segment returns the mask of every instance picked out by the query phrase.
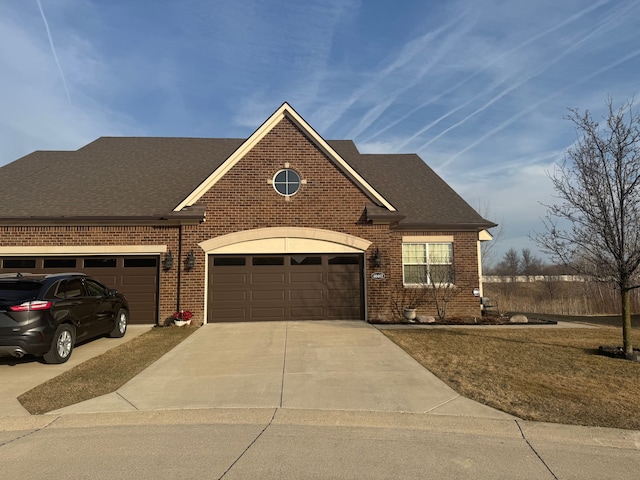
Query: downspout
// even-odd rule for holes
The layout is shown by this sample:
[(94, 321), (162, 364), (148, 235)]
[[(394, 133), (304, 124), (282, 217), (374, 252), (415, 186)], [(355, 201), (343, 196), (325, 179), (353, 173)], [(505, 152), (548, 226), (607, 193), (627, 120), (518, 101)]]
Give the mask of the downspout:
[(181, 269), (182, 261), (182, 240), (183, 228), (182, 223), (179, 227), (178, 243), (177, 274), (177, 281), (176, 304), (176, 311), (178, 312), (180, 311), (181, 297), (181, 273), (182, 267)]
[(481, 299), (484, 295), (483, 290), (483, 278), (482, 257), (481, 244), (481, 240), (477, 240), (477, 250), (478, 272), (479, 280), (478, 284), (480, 297)]

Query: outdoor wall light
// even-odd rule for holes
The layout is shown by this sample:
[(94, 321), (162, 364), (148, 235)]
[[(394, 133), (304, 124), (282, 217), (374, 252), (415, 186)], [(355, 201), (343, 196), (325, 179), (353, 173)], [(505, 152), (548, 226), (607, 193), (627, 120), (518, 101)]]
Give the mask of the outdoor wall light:
[(374, 253), (374, 262), (376, 267), (381, 267), (382, 263), (381, 254), (378, 248), (377, 247)]
[(166, 253), (166, 254), (163, 261), (163, 267), (165, 271), (166, 271), (170, 270), (173, 266), (174, 260), (170, 250)]
[(195, 255), (193, 251), (191, 251), (186, 255), (185, 260), (185, 269), (188, 270), (192, 270), (195, 266)]

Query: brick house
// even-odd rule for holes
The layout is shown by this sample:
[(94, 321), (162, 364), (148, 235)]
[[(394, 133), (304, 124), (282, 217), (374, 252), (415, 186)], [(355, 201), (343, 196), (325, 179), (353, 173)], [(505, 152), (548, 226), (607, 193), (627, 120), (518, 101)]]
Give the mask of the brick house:
[[(131, 323), (165, 323), (177, 309), (192, 310), (196, 322), (326, 319), (360, 319), (372, 321), (399, 321), (393, 302), (424, 287), (425, 276), (437, 284), (456, 285), (457, 295), (448, 303), (448, 315), (480, 315), (480, 242), (493, 223), (482, 218), (415, 154), (361, 154), (351, 140), (326, 141), (286, 102), (247, 139), (151, 138), (100, 138), (76, 151), (37, 151), (0, 168), (0, 273), (19, 272), (83, 271), (124, 292), (131, 304)], [(435, 303), (427, 296), (417, 313), (436, 316)], [(445, 274), (447, 280), (436, 280), (435, 274)]]

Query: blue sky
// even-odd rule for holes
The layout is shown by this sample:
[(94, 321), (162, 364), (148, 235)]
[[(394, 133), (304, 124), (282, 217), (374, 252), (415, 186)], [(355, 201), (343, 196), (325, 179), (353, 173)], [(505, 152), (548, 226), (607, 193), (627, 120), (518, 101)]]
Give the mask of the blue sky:
[(100, 136), (247, 137), (286, 100), (326, 139), (353, 139), (362, 152), (416, 152), (482, 214), (503, 225), (504, 232), (496, 248), (497, 260), (507, 248), (528, 248), (542, 257), (527, 235), (540, 228), (545, 209), (539, 204), (553, 202), (551, 184), (547, 174), (577, 138), (572, 124), (565, 119), (568, 107), (590, 110), (597, 119), (605, 113), (605, 103), (609, 95), (617, 105), (640, 92), (640, 3), (636, 0), (587, 1), (575, 0), (462, 0), (456, 1), (384, 0), (0, 0), (0, 166), (35, 150), (74, 150)]

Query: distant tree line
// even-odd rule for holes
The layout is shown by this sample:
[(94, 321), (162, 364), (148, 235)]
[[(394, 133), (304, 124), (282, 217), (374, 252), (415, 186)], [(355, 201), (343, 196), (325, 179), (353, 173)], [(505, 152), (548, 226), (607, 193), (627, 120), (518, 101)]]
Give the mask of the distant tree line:
[(504, 253), (502, 259), (492, 266), (485, 267), (483, 273), (486, 275), (495, 275), (509, 277), (543, 275), (561, 275), (573, 273), (570, 268), (559, 265), (548, 264), (532, 253), (530, 249), (524, 247), (519, 253), (515, 248), (511, 248)]

